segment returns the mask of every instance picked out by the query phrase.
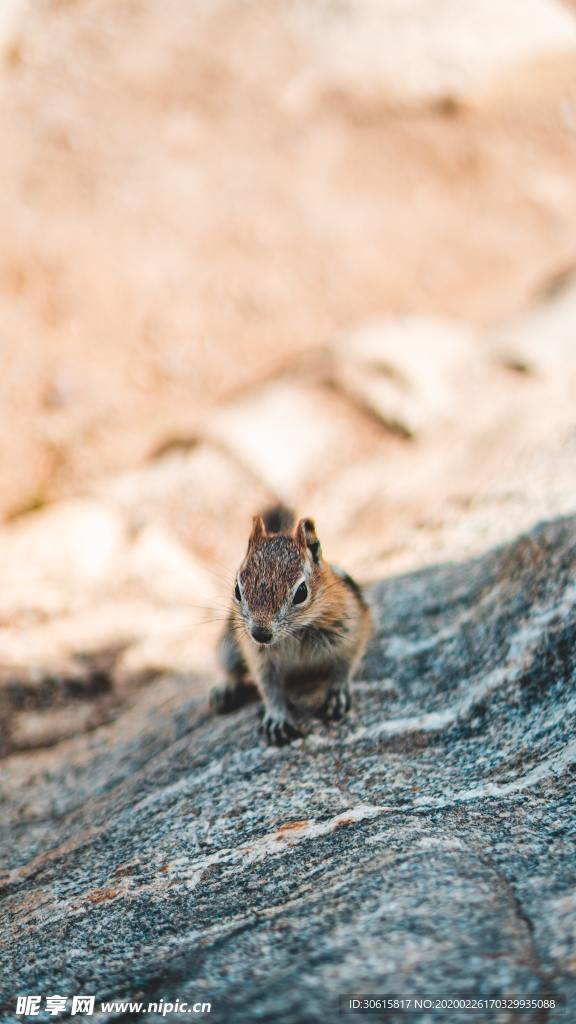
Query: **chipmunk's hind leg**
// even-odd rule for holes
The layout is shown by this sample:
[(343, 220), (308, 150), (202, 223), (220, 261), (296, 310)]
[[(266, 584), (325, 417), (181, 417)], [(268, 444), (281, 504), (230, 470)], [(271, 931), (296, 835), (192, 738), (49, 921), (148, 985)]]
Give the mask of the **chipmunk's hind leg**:
[(320, 712), (320, 717), (327, 723), (341, 720), (348, 712), (351, 706), (351, 694), (348, 682), (336, 688), (330, 687), (326, 700)]
[(248, 679), (248, 668), (235, 635), (232, 617), (228, 621), (220, 642), (219, 653), (220, 661), (228, 679), (223, 686), (214, 688), (210, 695), (210, 706), (216, 713), (223, 714), (229, 713), (247, 704), (259, 699), (259, 692), (254, 684)]
[(326, 698), (317, 715), (327, 723), (341, 720), (349, 712), (351, 705), (350, 678), (351, 673), (349, 664), (343, 662), (335, 667), (334, 673), (328, 685)]
[(209, 702), (212, 710), (219, 714), (227, 714), (261, 698), (255, 685), (248, 681), (229, 681), (222, 686), (213, 688), (210, 694)]

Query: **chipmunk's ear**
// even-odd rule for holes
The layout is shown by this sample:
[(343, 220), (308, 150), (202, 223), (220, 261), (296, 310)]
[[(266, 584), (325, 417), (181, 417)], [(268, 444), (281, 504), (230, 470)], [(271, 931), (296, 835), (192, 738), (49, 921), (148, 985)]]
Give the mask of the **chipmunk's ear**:
[(266, 530), (262, 515), (257, 515), (253, 517), (252, 526), (252, 530), (249, 539), (248, 546), (251, 547), (263, 540), (266, 535)]
[(315, 563), (319, 563), (321, 558), (321, 547), (320, 542), (317, 536), (314, 521), (308, 518), (299, 519), (296, 529), (295, 534), (296, 541), (303, 552), (310, 551), (312, 558)]

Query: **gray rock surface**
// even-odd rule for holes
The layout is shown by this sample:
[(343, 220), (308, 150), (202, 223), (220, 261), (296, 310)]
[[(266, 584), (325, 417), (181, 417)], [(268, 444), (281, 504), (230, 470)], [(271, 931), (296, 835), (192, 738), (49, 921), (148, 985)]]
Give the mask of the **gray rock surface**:
[[(357, 992), (406, 995), (565, 996), (576, 1013), (576, 911), (573, 790), (576, 633), (576, 519), (564, 518), (543, 524), (516, 541), (465, 564), (448, 563), (381, 582), (370, 591), (377, 621), (376, 636), (358, 681), (354, 709), (347, 722), (280, 750), (263, 748), (257, 737), (255, 707), (214, 719), (197, 699), (151, 715), (139, 707), (36, 766), (28, 777), (13, 757), (3, 784), (0, 928), (0, 1021), (13, 1021), (16, 993), (94, 993), (98, 999), (210, 999), (213, 1019), (225, 1021), (327, 1021), (337, 1018), (338, 995)], [(418, 1020), (560, 1020), (575, 1018), (544, 1010), (529, 1015), (419, 1016)]]

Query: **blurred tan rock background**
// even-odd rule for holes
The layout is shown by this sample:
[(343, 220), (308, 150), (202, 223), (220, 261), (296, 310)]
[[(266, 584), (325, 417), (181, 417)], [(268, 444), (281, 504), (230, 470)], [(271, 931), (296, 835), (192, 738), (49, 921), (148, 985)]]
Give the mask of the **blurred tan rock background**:
[(4, 1), (1, 9), (0, 192), (1, 427), (0, 436), (0, 652), (5, 750), (43, 747), (108, 721), (127, 703), (152, 708), (206, 687), (214, 640), (252, 512), (268, 499), (283, 498), (316, 517), (327, 554), (366, 579), (483, 550), (543, 518), (575, 508), (576, 260), (576, 11), (558, 0), (319, 0), (293, 3), (81, 0)]

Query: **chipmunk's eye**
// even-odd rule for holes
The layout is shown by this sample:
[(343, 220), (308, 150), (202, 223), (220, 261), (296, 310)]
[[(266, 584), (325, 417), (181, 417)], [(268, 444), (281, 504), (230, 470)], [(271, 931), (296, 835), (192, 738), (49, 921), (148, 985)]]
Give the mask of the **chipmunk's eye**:
[(305, 601), (308, 595), (308, 589), (306, 583), (302, 582), (298, 587), (294, 594), (292, 604), (297, 605)]
[(240, 588), (238, 582), (236, 582), (234, 593), (235, 598), (239, 603), (241, 600), (241, 593)]

